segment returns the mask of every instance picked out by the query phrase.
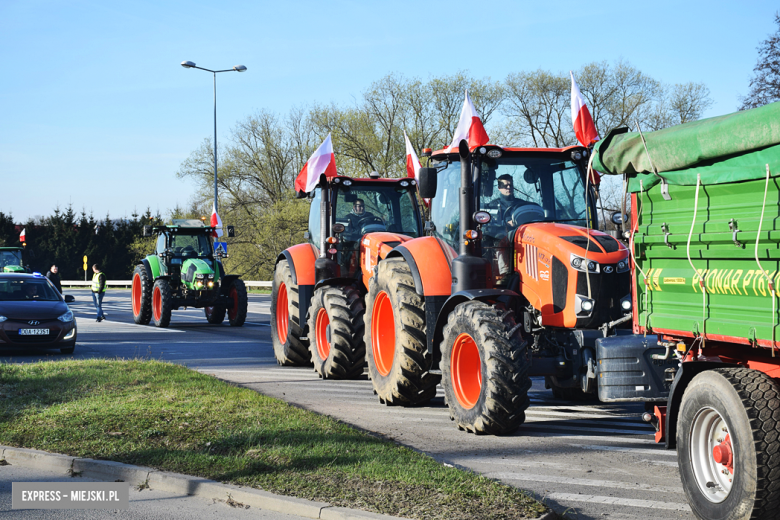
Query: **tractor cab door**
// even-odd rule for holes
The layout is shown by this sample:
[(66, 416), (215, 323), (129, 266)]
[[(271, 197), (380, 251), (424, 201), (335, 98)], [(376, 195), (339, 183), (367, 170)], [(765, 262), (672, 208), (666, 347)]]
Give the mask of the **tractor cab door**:
[(169, 275), (169, 268), (167, 258), (165, 255), (167, 248), (167, 233), (160, 233), (157, 240), (156, 245), (156, 253), (160, 261), (159, 263), (160, 267), (160, 274), (163, 276)]

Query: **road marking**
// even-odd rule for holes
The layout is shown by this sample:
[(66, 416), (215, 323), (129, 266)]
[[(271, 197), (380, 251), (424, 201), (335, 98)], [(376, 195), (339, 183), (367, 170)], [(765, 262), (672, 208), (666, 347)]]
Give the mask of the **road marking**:
[(575, 486), (582, 486), (597, 487), (628, 490), (631, 491), (642, 491), (663, 493), (684, 494), (682, 487), (661, 486), (657, 486), (641, 483), (629, 484), (622, 482), (602, 480), (552, 476), (535, 473), (499, 472), (491, 472), (485, 474), (486, 477), (507, 480), (514, 480), (553, 483)]
[(586, 445), (578, 444), (569, 444), (569, 446), (585, 449), (603, 451), (610, 451), (627, 452), (637, 454), (671, 456), (677, 457), (676, 451), (671, 450), (667, 450), (663, 448), (655, 449), (646, 449), (630, 448), (614, 446)]
[(684, 503), (674, 503), (651, 500), (629, 499), (613, 497), (579, 494), (563, 493), (553, 493), (546, 495), (547, 499), (565, 503), (568, 502), (580, 502), (606, 504), (633, 507), (679, 511), (691, 511), (689, 505)]

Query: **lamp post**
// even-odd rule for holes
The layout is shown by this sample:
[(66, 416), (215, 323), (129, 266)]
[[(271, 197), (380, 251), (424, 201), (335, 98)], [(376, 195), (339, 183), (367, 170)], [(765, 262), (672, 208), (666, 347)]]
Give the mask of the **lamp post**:
[(221, 70), (212, 70), (196, 66), (195, 62), (189, 61), (184, 61), (180, 64), (185, 68), (193, 68), (202, 70), (213, 73), (214, 97), (214, 207), (216, 212), (218, 212), (218, 205), (217, 170), (217, 109), (216, 104), (217, 100), (216, 91), (216, 73), (236, 71), (237, 72), (243, 72), (247, 70), (246, 66), (240, 65), (235, 66), (231, 69)]

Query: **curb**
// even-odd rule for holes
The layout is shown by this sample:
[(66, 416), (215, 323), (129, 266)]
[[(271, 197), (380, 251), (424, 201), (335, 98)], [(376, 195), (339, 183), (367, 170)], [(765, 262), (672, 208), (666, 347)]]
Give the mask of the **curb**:
[[(9, 464), (63, 472), (67, 474), (111, 482), (118, 481), (128, 482), (133, 486), (141, 486), (169, 492), (214, 499), (224, 499), (228, 496), (241, 504), (259, 509), (323, 520), (408, 520), (408, 519), (348, 508), (332, 506), (327, 503), (278, 495), (257, 489), (221, 483), (216, 481), (116, 462), (61, 455), (37, 450), (0, 446), (0, 460)], [(552, 510), (535, 520), (554, 520), (559, 517)]]

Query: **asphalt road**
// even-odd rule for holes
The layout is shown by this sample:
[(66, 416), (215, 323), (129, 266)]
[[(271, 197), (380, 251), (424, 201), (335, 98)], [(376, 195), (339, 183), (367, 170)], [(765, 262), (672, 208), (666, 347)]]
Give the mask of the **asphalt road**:
[[(628, 520), (693, 518), (682, 491), (675, 452), (665, 450), (653, 442), (652, 428), (641, 421), (642, 405), (634, 404), (577, 403), (554, 399), (541, 378), (535, 378), (526, 422), (515, 434), (502, 437), (470, 435), (458, 430), (450, 420), (441, 389), (430, 405), (412, 408), (380, 406), (368, 380), (344, 381), (322, 381), (311, 368), (280, 367), (275, 363), (270, 338), (270, 296), (250, 295), (248, 322), (241, 328), (208, 325), (201, 309), (175, 311), (168, 330), (133, 324), (128, 290), (109, 290), (103, 304), (109, 320), (96, 324), (90, 294), (84, 290), (65, 290), (77, 298), (71, 306), (78, 319), (79, 340), (73, 357), (152, 358), (175, 362), (258, 391), (388, 437), (426, 453), (445, 464), (464, 467), (528, 491), (569, 519), (623, 519)], [(1, 349), (0, 361), (21, 362), (65, 358), (54, 351), (35, 352)]]

